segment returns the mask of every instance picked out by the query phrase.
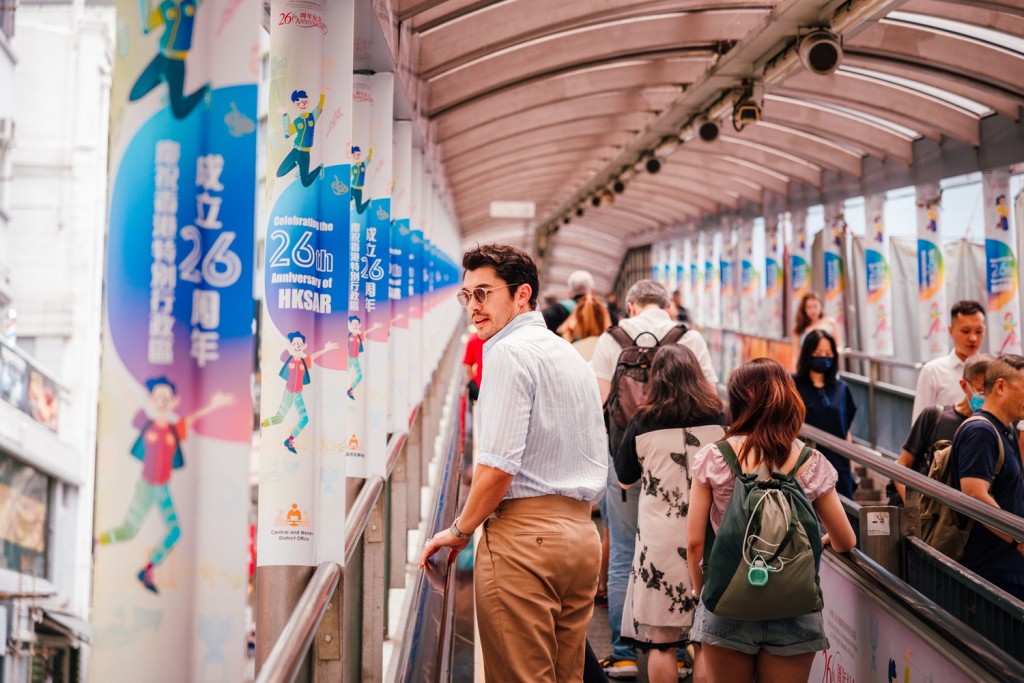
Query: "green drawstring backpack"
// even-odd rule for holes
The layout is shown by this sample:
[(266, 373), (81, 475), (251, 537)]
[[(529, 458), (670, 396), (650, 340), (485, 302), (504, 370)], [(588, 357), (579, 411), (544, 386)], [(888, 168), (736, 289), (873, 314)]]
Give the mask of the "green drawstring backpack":
[(813, 453), (809, 446), (803, 448), (795, 465), (789, 473), (769, 472), (763, 464), (758, 472), (745, 474), (741, 471), (736, 454), (726, 440), (716, 444), (736, 478), (736, 483), (717, 533), (713, 532), (709, 521), (704, 554), (704, 584), (700, 599), (709, 611), (720, 617), (743, 620), (758, 620), (794, 617), (822, 610), (823, 604), (818, 574), (822, 546), (818, 518), (802, 487), (795, 479), (795, 474)]

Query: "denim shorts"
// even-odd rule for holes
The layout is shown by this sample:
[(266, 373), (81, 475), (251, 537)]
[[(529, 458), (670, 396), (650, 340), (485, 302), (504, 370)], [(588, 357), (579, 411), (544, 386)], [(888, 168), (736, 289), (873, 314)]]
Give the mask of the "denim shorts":
[(824, 633), (822, 612), (817, 612), (790, 618), (750, 621), (719, 617), (707, 610), (701, 601), (696, 610), (690, 636), (692, 642), (717, 646), (753, 655), (762, 650), (776, 656), (791, 656), (815, 652), (829, 648), (829, 643)]

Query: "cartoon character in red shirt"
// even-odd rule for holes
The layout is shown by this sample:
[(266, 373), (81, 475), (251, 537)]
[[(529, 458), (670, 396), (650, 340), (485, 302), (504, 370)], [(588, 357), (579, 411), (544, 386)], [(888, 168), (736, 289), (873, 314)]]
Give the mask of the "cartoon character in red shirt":
[(298, 331), (288, 333), (289, 348), (282, 352), (281, 357), (283, 364), (279, 374), (286, 384), (277, 413), (261, 422), (263, 428), (281, 423), (293, 404), (300, 418), (288, 438), (284, 440), (284, 445), (291, 453), (297, 453), (294, 441), (308, 423), (309, 419), (302, 393), (304, 386), (310, 383), (309, 365), (317, 358), (328, 351), (339, 348), (339, 343), (328, 341), (321, 350), (306, 357), (305, 352), (307, 345), (305, 335)]
[(359, 356), (364, 349), (364, 343), (366, 336), (382, 326), (378, 321), (363, 333), (361, 329), (361, 320), (358, 316), (352, 315), (348, 319), (348, 358), (349, 368), (355, 371), (355, 378), (347, 391), (347, 396), (354, 400), (354, 389), (362, 382), (363, 378)]
[(142, 474), (122, 525), (112, 530), (101, 533), (96, 541), (102, 545), (125, 542), (135, 537), (151, 507), (157, 506), (167, 530), (164, 540), (152, 550), (148, 564), (138, 572), (137, 577), (146, 589), (158, 593), (153, 577), (154, 569), (164, 561), (180, 537), (181, 531), (169, 486), (172, 471), (184, 466), (181, 444), (186, 438), (192, 423), (211, 412), (234, 402), (234, 396), (223, 392), (215, 392), (207, 405), (184, 417), (175, 414), (180, 402), (175, 386), (166, 376), (148, 379), (145, 384), (148, 391), (147, 404), (136, 414), (133, 423), (140, 433), (131, 450), (133, 456), (142, 461)]

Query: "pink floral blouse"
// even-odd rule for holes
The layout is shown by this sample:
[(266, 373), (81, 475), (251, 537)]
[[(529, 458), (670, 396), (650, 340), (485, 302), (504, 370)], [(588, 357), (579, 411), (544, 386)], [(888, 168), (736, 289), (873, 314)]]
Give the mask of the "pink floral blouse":
[[(723, 517), (735, 484), (735, 477), (716, 445), (712, 443), (703, 447), (695, 454), (691, 463), (691, 475), (694, 480), (711, 489), (713, 498), (710, 514), (712, 528), (716, 533)], [(836, 470), (819, 451), (814, 450), (807, 467), (803, 472), (796, 475), (796, 479), (800, 484), (811, 502), (835, 488), (838, 477)], [(804, 444), (798, 440), (794, 444), (793, 449), (801, 449)]]

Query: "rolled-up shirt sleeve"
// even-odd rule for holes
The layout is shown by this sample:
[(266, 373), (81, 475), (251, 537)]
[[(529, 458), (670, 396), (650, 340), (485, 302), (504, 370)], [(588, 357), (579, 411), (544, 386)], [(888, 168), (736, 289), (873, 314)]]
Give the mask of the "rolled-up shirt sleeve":
[(478, 425), (479, 451), (477, 463), (498, 469), (513, 476), (517, 474), (521, 467), (534, 404), (535, 381), (526, 364), (513, 347), (502, 345), (495, 348), (486, 356), (487, 382), (482, 383), (477, 408), (479, 412)]

